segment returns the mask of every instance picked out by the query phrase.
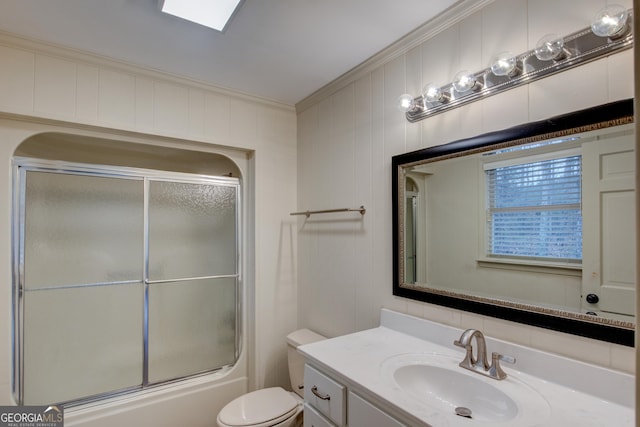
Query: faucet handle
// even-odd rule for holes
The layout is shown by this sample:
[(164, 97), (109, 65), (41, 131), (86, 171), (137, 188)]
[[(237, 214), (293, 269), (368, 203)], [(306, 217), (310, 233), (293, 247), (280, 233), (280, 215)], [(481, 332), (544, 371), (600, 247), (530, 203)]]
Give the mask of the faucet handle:
[(492, 352), (492, 362), (488, 372), (488, 375), (492, 378), (496, 379), (501, 380), (507, 377), (507, 374), (503, 370), (500, 365), (500, 360), (511, 364), (515, 364), (516, 360), (513, 356), (503, 355), (497, 352)]
[(505, 355), (495, 352), (493, 352), (492, 355), (492, 359), (496, 357), (498, 358), (498, 360), (511, 364), (515, 364), (516, 362), (516, 358), (511, 356)]

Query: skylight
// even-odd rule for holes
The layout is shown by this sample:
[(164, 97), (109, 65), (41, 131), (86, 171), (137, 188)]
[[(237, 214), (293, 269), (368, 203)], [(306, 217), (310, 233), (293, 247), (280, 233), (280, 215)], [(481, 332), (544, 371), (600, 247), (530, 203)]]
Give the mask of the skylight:
[(163, 0), (161, 10), (164, 12), (181, 18), (222, 32), (233, 14), (241, 0)]

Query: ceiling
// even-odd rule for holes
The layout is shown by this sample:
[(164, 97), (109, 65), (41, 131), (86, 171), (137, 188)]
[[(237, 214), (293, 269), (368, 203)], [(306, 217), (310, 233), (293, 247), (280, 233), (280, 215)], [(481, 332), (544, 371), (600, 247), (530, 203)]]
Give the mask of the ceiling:
[(293, 105), (374, 55), (454, 4), (458, 0), (245, 0), (223, 33), (160, 12), (157, 0), (0, 0), (0, 30), (33, 39), (92, 53), (276, 101)]

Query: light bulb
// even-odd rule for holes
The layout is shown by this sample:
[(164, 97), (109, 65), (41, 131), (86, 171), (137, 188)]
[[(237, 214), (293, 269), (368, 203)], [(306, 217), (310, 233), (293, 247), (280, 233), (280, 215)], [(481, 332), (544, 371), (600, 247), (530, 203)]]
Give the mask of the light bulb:
[(407, 112), (415, 110), (417, 108), (417, 104), (414, 98), (409, 94), (402, 94), (397, 100), (397, 107), (400, 111)]
[(628, 10), (622, 6), (618, 5), (610, 5), (605, 8), (600, 10), (593, 19), (591, 26), (592, 32), (598, 36), (603, 37), (610, 37), (615, 38), (623, 36), (626, 32), (627, 28)]
[(427, 102), (434, 103), (438, 102), (443, 103), (447, 102), (449, 99), (449, 94), (443, 91), (436, 85), (431, 83), (425, 86), (423, 90), (423, 97)]
[(497, 54), (493, 57), (491, 65), (491, 71), (497, 76), (506, 76), (513, 77), (520, 73), (521, 70), (518, 63), (516, 56), (509, 52), (504, 51)]
[(476, 90), (480, 89), (481, 85), (473, 74), (466, 70), (464, 70), (459, 72), (455, 75), (452, 83), (453, 87), (457, 92), (462, 93), (472, 90)]
[(544, 36), (537, 42), (535, 50), (535, 55), (539, 60), (543, 61), (558, 60), (566, 57), (566, 53), (564, 49), (564, 42), (563, 38), (558, 36), (555, 34), (548, 34)]

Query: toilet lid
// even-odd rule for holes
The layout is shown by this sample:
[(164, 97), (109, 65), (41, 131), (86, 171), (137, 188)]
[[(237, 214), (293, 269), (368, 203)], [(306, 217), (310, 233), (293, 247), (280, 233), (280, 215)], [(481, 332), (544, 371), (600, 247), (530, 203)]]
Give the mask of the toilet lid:
[(219, 420), (226, 425), (231, 426), (250, 426), (267, 422), (286, 415), (297, 407), (298, 402), (291, 394), (280, 387), (273, 387), (255, 391), (241, 396), (233, 400), (222, 409), (218, 416)]

